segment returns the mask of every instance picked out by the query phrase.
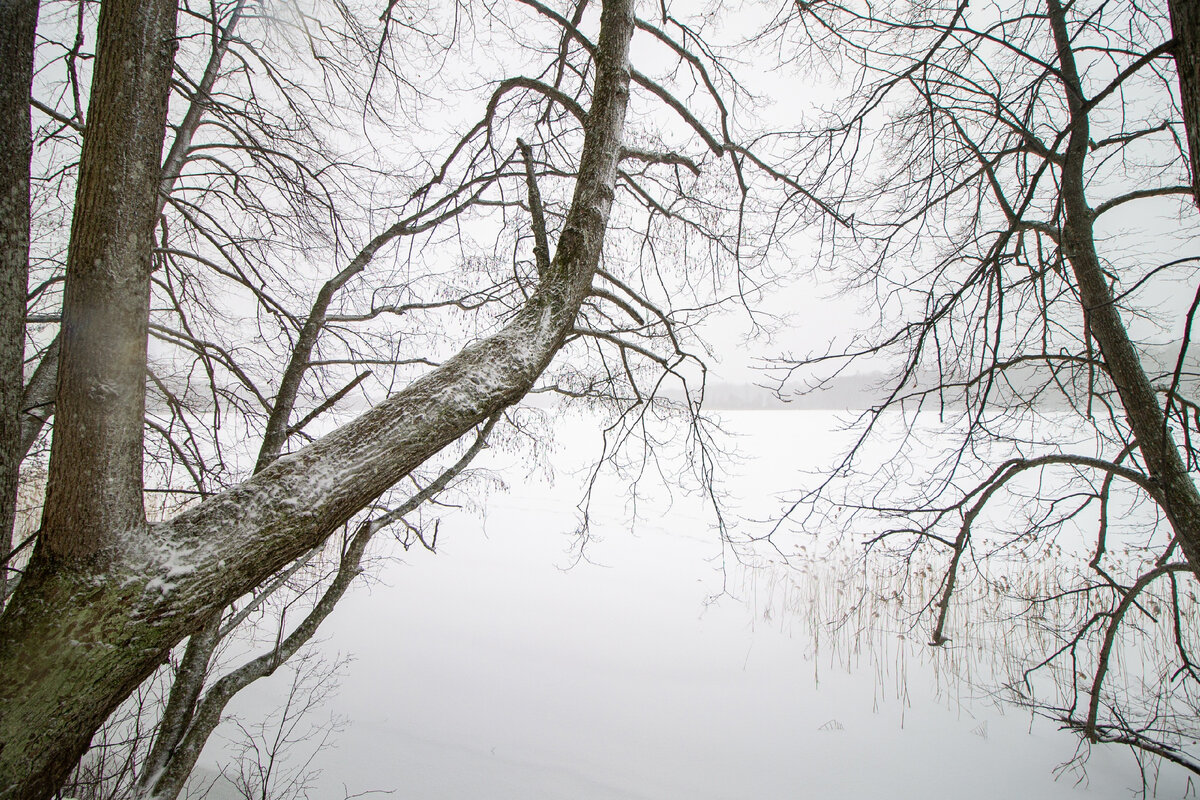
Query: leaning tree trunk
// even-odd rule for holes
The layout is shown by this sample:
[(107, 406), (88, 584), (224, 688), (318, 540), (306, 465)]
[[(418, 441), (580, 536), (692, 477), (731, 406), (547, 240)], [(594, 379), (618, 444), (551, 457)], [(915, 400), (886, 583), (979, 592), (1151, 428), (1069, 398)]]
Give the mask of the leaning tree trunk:
[(1156, 496), (1193, 571), (1200, 575), (1200, 495), (1191, 479), (1157, 397), (1125, 327), (1095, 247), (1094, 212), (1086, 202), (1085, 165), (1089, 150), (1089, 111), (1072, 50), (1064, 12), (1059, 0), (1047, 0), (1049, 19), (1056, 46), (1060, 77), (1066, 92), (1071, 119), (1070, 134), (1063, 160), (1061, 193), (1063, 201), (1062, 250), (1075, 276), (1090, 333), (1097, 340), (1153, 485), (1157, 487)]
[[(280, 458), (240, 486), (204, 502), (168, 522), (146, 526), (123, 486), (114, 509), (96, 509), (98, 500), (54, 483), (69, 477), (52, 463), (47, 533), (0, 624), (0, 764), (0, 799), (43, 800), (53, 793), (106, 716), (200, 622), (315, 545), (424, 461), (501, 409), (522, 398), (565, 341), (596, 272), (614, 193), (629, 83), (628, 47), (633, 28), (632, 0), (608, 0), (602, 10), (593, 93), (574, 194), (552, 262), (537, 290), (502, 330), (474, 344), (352, 422), (298, 452)], [(58, 449), (61, 430), (80, 421), (65, 416), (69, 373), (88, 352), (64, 340), (54, 445)], [(141, 402), (119, 384), (94, 384), (86, 400), (113, 414), (117, 405)], [(128, 348), (146, 320), (103, 315), (104, 336)], [(115, 428), (101, 428), (103, 448), (114, 460), (101, 474), (134, 482), (125, 465)], [(143, 132), (156, 120), (161, 144), (162, 119), (141, 105), (127, 111), (127, 123)], [(132, 217), (110, 223), (94, 218), (75, 221), (73, 238), (136, 221)], [(150, 16), (163, 8), (163, 0), (146, 7), (130, 0), (108, 0), (101, 15), (113, 16), (113, 5)], [(97, 66), (92, 100), (116, 90), (106, 82), (126, 80)], [(81, 179), (91, 159), (107, 160), (114, 154), (86, 148)], [(156, 53), (170, 37), (152, 38), (146, 30), (139, 39)], [(133, 274), (144, 262), (131, 254), (121, 269)], [(68, 286), (67, 305), (85, 300)], [(85, 441), (73, 433), (66, 441), (77, 447)], [(108, 52), (102, 20), (101, 54)], [(154, 175), (144, 174), (150, 188), (158, 185)], [(118, 374), (128, 353), (119, 353)]]
[(22, 454), (19, 411), (23, 392), (23, 350), (30, 239), (30, 165), (32, 153), (30, 103), (34, 46), (38, 9), (37, 0), (0, 0), (0, 63), (5, 65), (6, 77), (0, 81), (0, 608), (7, 596), (9, 583), (6, 560), (11, 552), (19, 466)]

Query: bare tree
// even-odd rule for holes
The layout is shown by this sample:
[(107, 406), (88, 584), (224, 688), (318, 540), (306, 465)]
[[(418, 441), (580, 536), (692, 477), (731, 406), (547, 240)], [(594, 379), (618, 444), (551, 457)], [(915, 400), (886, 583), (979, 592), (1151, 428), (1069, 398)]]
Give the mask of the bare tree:
[[(271, 717), (249, 723), (237, 723), (241, 736), (237, 744), (241, 752), (230, 778), (237, 792), (246, 800), (297, 800), (309, 796), (312, 782), (319, 773), (310, 768), (312, 759), (338, 729), (338, 718), (314, 720), (315, 713), (335, 683), (339, 664), (323, 662), (317, 655), (309, 654), (290, 665), (292, 677), (283, 706)], [(285, 758), (298, 747), (304, 747), (307, 759), (298, 763), (285, 763)]]
[[(295, 230), (299, 240), (316, 212), (332, 210), (331, 179), (312, 177), (337, 167), (316, 147), (311, 134), (320, 107), (296, 113), (305, 97), (293, 90), (293, 120), (281, 120), (254, 106), (241, 106), (228, 100), (240, 71), (221, 69), (231, 49), (240, 57), (252, 52), (256, 9), (241, 1), (193, 15), (207, 36), (198, 37), (206, 46), (193, 55), (176, 55), (177, 89), (184, 106), (165, 158), (158, 202), (161, 213), (180, 203), (190, 211), (163, 218), (154, 281), (166, 303), (151, 326), (163, 341), (181, 345), (184, 358), (157, 358), (151, 369), (151, 408), (147, 415), (147, 466), (158, 466), (165, 480), (150, 490), (157, 516), (183, 498), (211, 495), (226, 480), (218, 425), (205, 425), (204, 415), (221, 416), (219, 399), (228, 389), (218, 375), (224, 367), (246, 377), (257, 374), (250, 363), (212, 359), (197, 342), (219, 340), (201, 327), (214, 309), (191, 302), (201, 278), (189, 264), (198, 257), (197, 239), (206, 239), (245, 253), (253, 236), (235, 232), (230, 220), (216, 215), (223, 205), (247, 216), (263, 208), (276, 231)], [(205, 680), (210, 678), (210, 657), (225, 636), (232, 635), (272, 593), (294, 588), (297, 572), (313, 559), (312, 552), (284, 570), (239, 611), (216, 616), (211, 634), (195, 638), (185, 654), (157, 728), (144, 724), (157, 711), (144, 690), (138, 694), (136, 736), (127, 723), (132, 714), (119, 711), (104, 736), (77, 769), (72, 783), (98, 797), (124, 795), (132, 785), (185, 777), (204, 741), (190, 728)], [(33, 106), (50, 121), (37, 133), (42, 152), (39, 199), (43, 212), (67, 191), (74, 172), (59, 162), (77, 160), (78, 133), (83, 129), (76, 69), (66, 68), (61, 79), (41, 82)], [(270, 663), (254, 672), (255, 678), (269, 674), (312, 633), (357, 572), (365, 540), (361, 537), (345, 551), (341, 567), (310, 619), (274, 643)], [(57, 358), (56, 337), (41, 354), (25, 392), (22, 451), (27, 453), (52, 410)], [(86, 5), (77, 5), (64, 18), (44, 20), (42, 50), (51, 50), (45, 72), (61, 60), (56, 48), (83, 62), (93, 56), (80, 34), (88, 25)], [(38, 305), (53, 313), (62, 300), (50, 287), (63, 279), (61, 265), (53, 256), (57, 241), (45, 242), (31, 319), (57, 322), (53, 314), (39, 313)], [(196, 409), (196, 388), (176, 380), (171, 368), (195, 369), (201, 361), (211, 402)], [(286, 418), (292, 414), (299, 386), (281, 390), (265, 410)], [(282, 209), (272, 209), (262, 196), (266, 183), (291, 199)], [(232, 142), (199, 133), (206, 126), (236, 131), (238, 139)], [(297, 427), (297, 431), (344, 396), (345, 390), (328, 398)], [(190, 488), (173, 489), (172, 470), (190, 477)], [(251, 16), (247, 40), (236, 37), (245, 12)], [(235, 267), (251, 273), (255, 265), (243, 259)], [(191, 733), (188, 747), (175, 751), (185, 733)], [(190, 78), (186, 64), (195, 62), (200, 73)], [(228, 346), (208, 344), (228, 357)], [(46, 152), (51, 144), (67, 158)], [(305, 583), (299, 594), (314, 590)], [(160, 690), (163, 680), (151, 679)]]
[[(43, 65), (33, 105), (47, 121), (37, 130), (33, 207), (71, 222), (69, 243), (35, 224), (27, 334), (34, 350), (24, 402), (23, 452), (54, 412), (43, 523), (0, 621), (0, 798), (47, 797), (57, 789), (102, 721), (188, 636), (138, 792), (173, 797), (230, 695), (295, 654), (345, 590), (372, 535), (448, 484), (467, 461), (429, 472), (432, 458), (477, 429), (467, 462), (506, 410), (532, 389), (613, 404), (626, 436), (638, 427), (666, 374), (687, 380), (699, 370), (691, 327), (721, 296), (694, 288), (760, 264), (775, 242), (746, 244), (754, 188), (801, 190), (740, 145), (725, 97), (737, 86), (696, 29), (662, 7), (655, 22), (635, 18), (630, 3), (607, 2), (597, 15), (584, 1), (560, 10), (531, 0), (446, 11), (393, 3), (368, 24), (344, 7), (107, 2), (44, 5), (40, 48), (23, 38), (15, 62)], [(542, 64), (533, 77), (478, 67), (482, 114), (451, 132), (411, 133), (408, 164), (388, 163), (386, 145), (337, 151), (347, 111), (371, 144), (438, 99), (397, 62), (429, 68), (428, 83), (471, 62), (443, 57), (462, 39), (481, 49), (514, 40)], [(237, 618), (224, 611), (240, 598), (252, 604), (338, 529), (346, 532), (338, 569), (311, 613), (262, 656), (213, 681), (211, 644)], [(655, 79), (631, 67), (628, 52), (634, 31), (673, 65)], [(239, 338), (240, 304), (268, 349)], [(416, 480), (412, 498), (402, 503), (383, 496), (407, 478)], [(162, 520), (146, 517), (146, 496), (164, 497)], [(373, 406), (344, 424), (350, 400), (363, 398)], [(5, 169), (20, 169), (21, 148), (5, 146)], [(639, 126), (625, 125), (630, 97), (639, 109)], [(688, 268), (672, 286), (670, 264)], [(458, 37), (436, 33), (449, 18)], [(304, 263), (337, 263), (308, 274)], [(551, 367), (564, 346), (572, 357)], [(257, 454), (243, 443), (261, 437)]]
[[(1073, 728), (1088, 742), (1118, 742), (1196, 772), (1196, 658), (1187, 618), (1193, 608), (1182, 585), (1200, 575), (1200, 499), (1193, 477), (1197, 468), (1195, 374), (1189, 346), (1200, 294), (1187, 307), (1163, 302), (1183, 286), (1194, 293), (1195, 192), (1188, 147), (1200, 129), (1195, 120), (1194, 3), (1107, 4), (1041, 0), (976, 8), (964, 3), (908, 3), (882, 10), (837, 3), (798, 3), (778, 30), (800, 54), (836, 65), (853, 90), (818, 130), (793, 135), (807, 144), (804, 166), (855, 216), (854, 234), (826, 255), (849, 275), (849, 289), (868, 293), (879, 324), (811, 355), (779, 361), (780, 390), (786, 393), (862, 362), (898, 364), (874, 405), (861, 416), (858, 441), (836, 470), (797, 498), (786, 516), (818, 527), (835, 507), (870, 523), (870, 549), (890, 552), (911, 568), (940, 552), (946, 566), (941, 586), (927, 600), (933, 646), (953, 646), (953, 608), (964, 582), (986, 580), (998, 591), (1021, 593), (1021, 583), (1008, 580), (1032, 559), (1060, 559), (1056, 584), (1013, 598), (1058, 637), (1050, 652), (1028, 653), (1013, 686), (1015, 697)], [(1135, 653), (1154, 652), (1142, 675), (1135, 658), (1128, 683), (1115, 679), (1119, 651)], [(904, 429), (903, 443), (873, 452), (878, 435)], [(1034, 678), (1039, 670), (1053, 677), (1051, 690)], [(924, 474), (893, 466), (931, 464)], [(1161, 615), (1177, 624), (1152, 628)], [(933, 429), (942, 448), (928, 449)]]

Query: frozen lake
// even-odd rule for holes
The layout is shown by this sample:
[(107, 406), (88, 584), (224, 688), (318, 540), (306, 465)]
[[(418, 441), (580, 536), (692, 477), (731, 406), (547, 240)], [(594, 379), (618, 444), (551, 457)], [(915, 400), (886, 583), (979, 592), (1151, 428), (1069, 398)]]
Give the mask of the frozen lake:
[[(346, 725), (310, 762), (321, 773), (311, 797), (330, 798), (373, 790), (427, 800), (557, 800), (859, 798), (1128, 798), (1141, 784), (1135, 760), (1112, 746), (1093, 750), (1085, 771), (1056, 769), (1076, 755), (1076, 738), (1018, 708), (1006, 708), (933, 670), (929, 647), (897, 638), (894, 651), (875, 661), (867, 653), (848, 658), (813, 640), (792, 609), (773, 608), (759, 577), (721, 568), (722, 548), (700, 501), (690, 495), (644, 505), (631, 523), (623, 484), (606, 480), (595, 495), (596, 535), (584, 560), (572, 566), (571, 547), (584, 474), (569, 469), (586, 462), (595, 433), (582, 421), (559, 423), (558, 478), (551, 484), (501, 451), (488, 454), (488, 465), (502, 470), (511, 490), (488, 496), (485, 516), (461, 513), (442, 522), (437, 555), (418, 550), (382, 563), (346, 597), (324, 628), (321, 653), (352, 655), (336, 696), (317, 714), (343, 716)], [(764, 516), (776, 507), (772, 493), (801, 481), (799, 470), (832, 458), (834, 413), (764, 411), (727, 414), (746, 454), (762, 454), (737, 466), (730, 490), (743, 511)], [(230, 706), (249, 721), (283, 701), (289, 678), (281, 673)], [(206, 757), (211, 765), (223, 757), (215, 737)], [(1160, 796), (1180, 796), (1180, 786), (1164, 781)], [(301, 745), (293, 758), (313, 755)]]

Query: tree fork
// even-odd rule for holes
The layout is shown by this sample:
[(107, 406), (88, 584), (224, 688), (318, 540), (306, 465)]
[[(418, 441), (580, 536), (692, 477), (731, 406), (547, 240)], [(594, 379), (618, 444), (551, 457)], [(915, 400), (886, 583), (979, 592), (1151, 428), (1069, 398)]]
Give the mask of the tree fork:
[[(212, 613), (248, 591), (327, 536), (425, 460), (528, 392), (568, 336), (595, 275), (614, 194), (630, 80), (628, 49), (634, 26), (632, 0), (610, 0), (603, 8), (592, 99), (575, 190), (552, 263), (552, 282), (540, 285), (523, 308), (497, 333), (472, 345), (355, 420), (305, 448), (281, 458), (239, 486), (207, 500), (166, 522), (147, 527), (140, 516), (140, 476), (136, 476), (138, 503), (72, 520), (72, 509), (94, 510), (77, 491), (61, 494), (51, 521), (81, 523), (74, 529), (54, 529), (54, 546), (40, 544), (29, 571), (0, 622), (0, 758), (0, 800), (45, 800), (52, 795), (107, 715), (161, 662), (165, 654)], [(145, 349), (145, 320), (125, 309), (125, 330), (111, 313), (102, 316), (120, 346)], [(97, 64), (92, 99), (114, 90), (103, 81), (136, 81)], [(124, 233), (153, 229), (153, 201), (146, 219), (119, 218), (109, 221)], [(132, 431), (105, 430), (101, 440), (115, 455), (133, 440)], [(103, 399), (137, 406), (139, 449), (142, 394), (124, 394), (124, 383)], [(86, 349), (71, 350), (67, 332), (61, 369), (76, 368)], [(151, 114), (136, 102), (128, 111), (131, 123), (145, 123)], [(78, 479), (60, 459), (49, 480)], [(113, 3), (130, 12), (131, 0), (109, 0), (102, 9), (102, 22)], [(126, 474), (120, 458), (102, 472), (107, 476)], [(111, 156), (85, 143), (84, 160)], [(58, 406), (55, 437), (69, 421)], [(157, 190), (157, 156), (146, 183)], [(65, 398), (66, 375), (60, 377), (59, 402)], [(95, 530), (98, 521), (119, 526)], [(163, 122), (155, 128), (161, 148)], [(146, 125), (135, 132), (152, 138)]]
[[(149, 310), (149, 282), (161, 157), (175, 47), (175, 0), (110, 0), (102, 5), (97, 31), (97, 54), (69, 248), (63, 318), (63, 339), (56, 404), (59, 419), (52, 446), (48, 494), (41, 536), (23, 579), (0, 621), (0, 662), (6, 679), (0, 692), (0, 798), (50, 797), (86, 748), (91, 735), (116, 704), (111, 694), (128, 695), (163, 656), (167, 648), (160, 645), (126, 668), (104, 662), (94, 665), (107, 674), (91, 674), (84, 653), (114, 652), (130, 637), (111, 618), (114, 610), (133, 601), (132, 586), (107, 585), (98, 579), (101, 548), (113, 549), (122, 534), (144, 529), (141, 474), (146, 338)], [(70, 691), (72, 703), (61, 702)]]

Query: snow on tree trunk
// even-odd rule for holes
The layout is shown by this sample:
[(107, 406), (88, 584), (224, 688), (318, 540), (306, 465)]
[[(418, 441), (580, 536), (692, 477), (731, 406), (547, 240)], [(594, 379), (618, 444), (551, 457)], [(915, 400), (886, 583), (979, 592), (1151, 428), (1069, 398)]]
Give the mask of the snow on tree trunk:
[[(629, 84), (628, 47), (633, 28), (632, 0), (611, 0), (604, 4), (593, 94), (573, 199), (547, 276), (522, 309), (496, 334), (472, 345), (354, 421), (301, 450), (277, 460), (243, 484), (164, 523), (145, 527), (120, 497), (114, 510), (98, 514), (69, 484), (62, 468), (50, 474), (55, 537), (40, 545), (14, 599), (0, 621), (0, 710), (0, 799), (41, 800), (53, 793), (110, 711), (200, 622), (318, 543), (368, 503), (437, 452), (527, 392), (561, 346), (591, 288), (614, 195)], [(144, 322), (123, 311), (119, 319), (106, 315), (98, 334), (125, 348), (144, 334)], [(124, 386), (90, 386), (108, 406), (142, 405)], [(60, 379), (54, 451), (59, 450), (58, 429), (81, 422), (64, 414), (64, 379)], [(131, 233), (147, 220), (126, 217), (90, 223)], [(78, 369), (82, 352), (65, 341), (61, 370)], [(134, 125), (153, 113), (161, 129), (161, 114), (139, 106), (125, 112)], [(129, 79), (97, 65), (96, 82)], [(102, 474), (135, 482), (119, 462)], [(83, 174), (89, 159), (113, 158), (115, 154), (85, 148)], [(77, 219), (72, 239), (97, 233)], [(123, 37), (134, 42), (168, 42), (143, 33)], [(99, 52), (107, 53), (106, 34), (102, 20)], [(95, 85), (92, 98), (105, 97), (105, 86)], [(130, 273), (141, 267), (131, 252)], [(104, 3), (104, 15), (122, 3)]]

